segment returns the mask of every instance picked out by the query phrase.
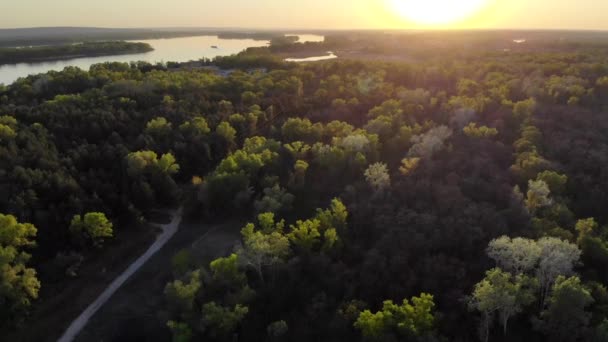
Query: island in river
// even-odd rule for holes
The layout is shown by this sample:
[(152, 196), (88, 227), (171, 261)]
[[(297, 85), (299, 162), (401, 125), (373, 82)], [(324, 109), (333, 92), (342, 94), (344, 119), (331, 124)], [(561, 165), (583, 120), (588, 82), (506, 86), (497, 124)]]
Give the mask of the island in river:
[(5, 64), (11, 64), (61, 60), (85, 57), (89, 57), (145, 53), (155, 50), (150, 44), (139, 42), (111, 41), (104, 41), (100, 42), (89, 42), (74, 44), (47, 46), (0, 48), (0, 65)]

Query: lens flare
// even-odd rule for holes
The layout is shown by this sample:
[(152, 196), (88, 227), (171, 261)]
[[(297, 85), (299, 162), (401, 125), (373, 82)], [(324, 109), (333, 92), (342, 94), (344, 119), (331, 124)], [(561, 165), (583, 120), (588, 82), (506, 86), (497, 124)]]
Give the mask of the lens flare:
[(487, 4), (488, 0), (392, 0), (394, 10), (401, 16), (406, 19), (420, 24), (431, 25), (437, 25), (448, 24), (464, 20), (478, 12)]

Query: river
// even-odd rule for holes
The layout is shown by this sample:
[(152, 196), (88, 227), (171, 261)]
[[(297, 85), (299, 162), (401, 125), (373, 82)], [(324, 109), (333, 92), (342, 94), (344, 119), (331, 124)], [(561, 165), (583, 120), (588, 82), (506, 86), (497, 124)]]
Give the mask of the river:
[[(143, 61), (152, 63), (163, 62), (184, 62), (200, 59), (204, 57), (209, 58), (234, 54), (251, 47), (268, 46), (269, 41), (259, 41), (248, 39), (221, 39), (216, 36), (197, 36), (180, 38), (145, 40), (136, 41), (150, 44), (155, 50), (147, 53), (123, 55), (78, 58), (68, 60), (0, 65), (0, 84), (10, 84), (19, 78), (33, 74), (44, 73), (51, 70), (59, 71), (68, 66), (76, 66), (87, 71), (91, 65), (106, 62), (120, 62)], [(324, 36), (304, 34), (299, 36), (300, 42), (313, 41), (322, 41)]]

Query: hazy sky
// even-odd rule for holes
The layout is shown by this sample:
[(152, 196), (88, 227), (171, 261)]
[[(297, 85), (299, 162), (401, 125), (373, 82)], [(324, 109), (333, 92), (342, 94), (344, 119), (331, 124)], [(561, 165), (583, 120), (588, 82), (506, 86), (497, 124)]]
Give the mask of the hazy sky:
[[(179, 26), (222, 27), (290, 28), (422, 28), (417, 24), (410, 22), (397, 15), (390, 0), (171, 0), (0, 0), (0, 27), (64, 26), (131, 27), (175, 27)], [(448, 27), (463, 28), (531, 28), (608, 29), (608, 0), (487, 0), (488, 4), (476, 15), (462, 22), (452, 24)], [(465, 0), (451, 0), (456, 2)]]

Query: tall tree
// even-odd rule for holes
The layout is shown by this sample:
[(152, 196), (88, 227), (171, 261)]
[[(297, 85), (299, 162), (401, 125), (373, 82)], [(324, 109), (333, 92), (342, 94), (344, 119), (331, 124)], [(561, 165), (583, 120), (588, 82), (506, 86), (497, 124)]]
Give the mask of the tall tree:
[(104, 240), (113, 237), (113, 225), (107, 218), (104, 213), (96, 212), (91, 212), (84, 215), (75, 215), (71, 221), (70, 228), (71, 233), (78, 237), (82, 237), (93, 242), (94, 245), (99, 246), (103, 244)]
[(591, 313), (586, 310), (593, 301), (590, 291), (583, 285), (578, 277), (573, 277), (567, 278), (563, 276), (559, 276), (555, 282), (549, 299), (547, 308), (541, 313), (540, 318), (536, 325), (542, 331), (550, 337), (551, 341), (563, 342), (578, 341), (586, 335), (588, 327), (591, 317)]
[(486, 277), (476, 285), (473, 293), (469, 301), (469, 307), (482, 313), (482, 323), (480, 331), (483, 340), (488, 341), (491, 327), (494, 319), (494, 315), (497, 314), (503, 329), (503, 333), (507, 335), (508, 322), (510, 318), (522, 311), (524, 307), (534, 301), (535, 282), (531, 279), (524, 275), (513, 276), (509, 273), (504, 271), (499, 268), (495, 268), (486, 272)]
[(0, 214), (0, 322), (0, 326), (5, 324), (10, 325), (19, 322), (24, 314), (30, 306), (33, 300), (37, 298), (41, 283), (37, 278), (35, 270), (26, 266), (31, 256), (24, 250), (35, 246), (35, 240), (37, 230), (32, 224), (26, 223), (19, 223), (15, 217), (11, 215)]

